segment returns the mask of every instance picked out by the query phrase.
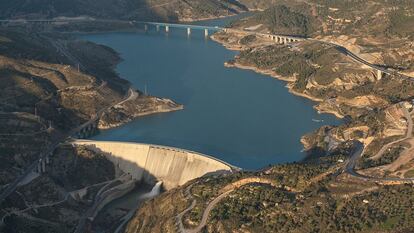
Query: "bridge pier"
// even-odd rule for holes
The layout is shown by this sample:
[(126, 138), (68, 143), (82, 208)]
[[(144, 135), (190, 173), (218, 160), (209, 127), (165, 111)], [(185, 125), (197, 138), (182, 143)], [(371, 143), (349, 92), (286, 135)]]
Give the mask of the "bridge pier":
[(191, 28), (187, 28), (187, 35), (191, 35)]
[(285, 36), (283, 39), (283, 44), (287, 44), (287, 38)]
[(159, 32), (160, 30), (160, 25), (156, 25), (156, 31)]
[(167, 32), (169, 32), (169, 26), (167, 24), (165, 27), (165, 32), (169, 33)]
[(144, 26), (144, 30), (147, 31), (148, 31), (148, 25), (146, 23)]
[(208, 37), (209, 35), (208, 29), (204, 29), (204, 33), (205, 37)]
[(39, 159), (37, 166), (37, 173), (40, 174), (42, 173), (41, 163), (41, 159)]
[(50, 159), (48, 154), (45, 158), (46, 160), (46, 164), (49, 164), (50, 163)]

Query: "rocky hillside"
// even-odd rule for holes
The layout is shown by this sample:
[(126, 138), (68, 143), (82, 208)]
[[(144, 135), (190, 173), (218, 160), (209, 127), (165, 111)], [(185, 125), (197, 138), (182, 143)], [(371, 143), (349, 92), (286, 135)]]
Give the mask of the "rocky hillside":
[[(64, 38), (51, 38), (47, 35), (19, 31), (1, 30), (0, 35), (0, 73), (1, 81), (0, 106), (2, 135), (1, 153), (2, 159), (13, 154), (17, 167), (13, 169), (22, 168), (34, 159), (29, 154), (37, 154), (38, 150), (47, 146), (51, 141), (52, 135), (61, 135), (78, 126), (91, 118), (98, 112), (131, 96), (125, 103), (138, 102), (139, 106), (125, 110), (122, 116), (126, 114), (137, 115), (158, 111), (161, 106), (165, 107), (164, 111), (178, 107), (174, 103), (152, 97), (144, 96), (137, 92), (133, 94), (128, 90), (129, 84), (117, 76), (112, 69), (119, 59), (116, 53), (104, 47)], [(117, 118), (114, 112), (112, 117), (102, 121), (102, 124), (120, 124), (130, 119)], [(34, 145), (33, 150), (26, 149), (30, 144)], [(23, 144), (12, 143), (19, 141)], [(33, 139), (40, 143), (34, 143)]]
[(103, 156), (95, 153), (84, 148), (73, 148), (69, 145), (65, 145), (56, 150), (50, 162), (47, 166), (46, 173), (36, 177), (33, 181), (26, 185), (19, 187), (16, 192), (10, 195), (1, 205), (3, 219), (0, 223), (0, 232), (15, 233), (20, 232), (43, 233), (41, 232), (66, 233), (73, 232), (79, 222), (80, 218), (93, 204), (93, 200), (98, 191), (106, 185), (111, 183), (115, 178), (115, 168), (113, 164)]
[[(398, 4), (388, 1), (351, 1), (344, 3), (337, 1), (276, 1), (275, 5), (246, 19), (234, 23), (232, 27), (268, 33), (306, 35), (317, 38), (322, 41), (311, 40), (285, 45), (277, 44), (268, 39), (235, 31), (221, 32), (214, 35), (214, 39), (230, 48), (242, 51), (233, 60), (226, 63), (226, 66), (250, 69), (287, 81), (288, 87), (292, 93), (306, 97), (318, 102), (316, 109), (321, 112), (329, 112), (346, 119), (348, 123), (335, 129), (323, 128), (316, 133), (319, 137), (304, 137), (302, 141), (310, 152), (324, 153), (339, 143), (354, 139), (362, 141), (368, 148), (365, 152), (373, 154), (385, 143), (404, 135), (404, 131), (398, 134), (388, 133), (386, 128), (391, 127), (384, 116), (389, 116), (388, 109), (398, 106), (404, 101), (410, 101), (414, 98), (413, 82), (388, 75), (381, 77), (370, 68), (351, 59), (338, 48), (324, 41), (333, 41), (346, 47), (351, 50), (359, 46), (365, 49), (354, 52), (360, 57), (369, 60), (368, 55), (374, 55), (378, 58), (386, 56), (392, 56), (395, 62), (402, 64), (411, 64), (413, 51), (409, 47), (411, 35), (414, 31), (402, 26), (414, 22), (413, 20), (397, 22), (395, 18), (397, 13), (403, 18), (408, 17), (414, 9), (411, 2), (405, 1)], [(347, 27), (337, 27), (348, 20), (342, 19), (333, 24), (332, 19), (334, 14), (357, 19), (361, 14), (372, 20), (361, 19), (363, 23)], [(361, 42), (366, 38), (374, 38), (385, 43), (371, 43)], [(406, 54), (403, 56), (391, 55), (390, 47), (396, 52)], [(409, 65), (399, 71), (409, 73), (411, 69)], [(407, 119), (407, 116), (400, 115), (394, 119)], [(389, 60), (381, 59), (389, 65), (394, 63)], [(376, 7), (370, 7), (368, 11), (362, 10), (371, 5)], [(390, 41), (386, 48), (382, 45)], [(406, 109), (411, 109), (408, 103)], [(353, 12), (360, 12), (359, 16)]]
[(279, 0), (273, 2), (274, 4), (262, 12), (258, 13), (247, 19), (234, 23), (234, 27), (279, 34), (306, 36), (334, 42), (340, 44), (370, 62), (401, 71), (407, 74), (414, 74), (414, 68), (413, 64), (414, 54), (413, 45), (414, 29), (414, 6), (412, 1), (391, 1), (381, 0), (359, 1), (355, 0), (349, 1), (339, 1), (321, 0), (291, 1)]
[[(114, 51), (106, 47), (74, 39), (64, 35), (55, 35), (17, 29), (0, 29), (0, 124), (0, 191), (3, 191), (31, 165), (39, 160), (40, 154), (50, 150), (50, 145), (64, 141), (76, 128), (98, 115), (98, 128), (108, 128), (117, 126), (140, 116), (160, 112), (166, 112), (180, 109), (183, 107), (170, 100), (144, 95), (139, 91), (132, 89), (127, 81), (122, 79), (115, 73), (114, 66), (121, 60)], [(84, 212), (92, 206), (94, 196), (98, 190), (91, 188), (88, 196), (84, 196), (83, 188), (115, 179), (114, 166), (105, 157), (86, 150), (74, 148), (59, 148), (54, 151), (44, 173), (31, 173), (27, 184), (23, 184), (0, 205), (1, 215), (0, 232), (73, 232)], [(72, 202), (78, 194), (82, 196), (78, 202)]]
[(0, 1), (0, 18), (53, 18), (63, 16), (68, 17), (87, 16), (96, 18), (115, 19), (132, 19), (137, 20), (141, 19), (152, 20), (189, 21), (206, 18), (216, 17), (234, 14), (248, 9), (237, 1), (229, 0), (173, 0), (169, 1), (161, 0), (103, 0), (98, 2), (90, 0), (85, 1), (53, 0), (32, 0), (28, 1), (24, 0), (18, 0), (16, 1)]
[[(387, 75), (380, 77), (373, 69), (355, 61), (349, 57), (340, 49), (332, 44), (321, 41), (307, 40), (285, 45), (276, 43), (266, 38), (243, 32), (231, 30), (215, 34), (212, 38), (232, 49), (240, 50), (240, 54), (226, 64), (227, 66), (254, 70), (288, 82), (287, 86), (292, 93), (317, 101), (316, 109), (320, 112), (328, 112), (345, 119), (345, 124), (337, 127), (324, 127), (302, 138), (303, 143), (310, 154), (318, 156), (331, 153), (345, 143), (354, 140), (359, 140), (366, 146), (365, 155), (362, 161), (361, 168), (380, 166), (378, 174), (404, 177), (410, 166), (401, 166), (403, 160), (409, 165), (410, 160), (405, 154), (411, 150), (411, 141), (405, 141), (404, 153), (397, 152), (385, 155), (382, 162), (370, 158), (382, 150), (383, 146), (390, 142), (412, 136), (407, 134), (407, 122), (411, 117), (408, 113), (412, 108), (410, 103), (414, 97), (413, 86), (413, 81)], [(279, 0), (276, 5), (251, 17), (234, 23), (233, 27), (273, 33), (288, 34), (306, 35), (300, 31), (308, 30), (309, 35), (322, 40), (334, 39), (338, 43), (347, 45), (347, 40), (341, 41), (345, 36), (339, 33), (347, 33), (343, 31), (338, 32), (340, 36), (336, 37), (334, 32), (329, 30), (330, 36), (326, 37), (318, 26), (316, 19), (307, 13), (310, 9), (300, 10), (304, 3), (299, 1), (294, 3), (287, 3)], [(374, 35), (384, 41), (392, 37), (383, 32), (376, 34), (367, 30), (365, 23), (360, 27), (356, 26), (352, 29), (355, 33), (348, 36), (366, 33), (370, 39)], [(394, 51), (412, 53), (403, 46), (410, 42), (408, 35), (404, 36), (393, 34), (393, 38), (397, 38), (402, 44), (396, 43)], [(383, 49), (381, 44), (370, 44), (370, 51), (378, 50), (385, 54), (390, 51)], [(337, 3), (339, 8), (333, 11), (337, 14), (345, 14), (345, 5)], [(317, 6), (321, 8), (333, 5), (336, 1)], [(385, 20), (378, 16), (372, 16), (374, 22)], [(359, 2), (355, 4), (359, 6), (373, 3), (370, 1), (365, 3)], [(397, 7), (411, 6), (407, 1)], [(378, 4), (389, 5), (389, 2), (376, 1)], [(360, 56), (365, 58), (365, 53), (355, 52)], [(406, 63), (408, 61), (399, 57), (398, 61)], [(399, 143), (390, 149), (398, 150)], [(410, 12), (411, 8), (407, 8), (405, 12)], [(350, 40), (356, 43), (361, 40)], [(350, 4), (351, 9), (355, 5)]]
[[(365, 146), (364, 154), (355, 166), (361, 174), (382, 178), (414, 178), (412, 119), (414, 91), (413, 82), (389, 76), (380, 77), (371, 69), (356, 62), (331, 45), (314, 41), (306, 41), (285, 45), (278, 45), (265, 38), (230, 31), (216, 34), (213, 38), (229, 47), (242, 52), (226, 66), (250, 69), (287, 81), (291, 92), (317, 101), (317, 109), (322, 112), (329, 112), (345, 119), (342, 126), (326, 126), (303, 137), (302, 141), (312, 157), (301, 163), (272, 166), (259, 172), (241, 172), (226, 176), (200, 178), (144, 204), (127, 226), (126, 232), (174, 232), (178, 230), (198, 228), (206, 232), (409, 232), (414, 228), (413, 197), (412, 187), (391, 182), (373, 182), (355, 177), (343, 172), (345, 163), (353, 151), (353, 142), (357, 140)], [(175, 110), (182, 107), (171, 101), (143, 95), (137, 91), (129, 90), (129, 84), (118, 77), (112, 67), (120, 60), (115, 52), (105, 47), (75, 40), (63, 36), (6, 30), (0, 32), (0, 74), (2, 91), (0, 95), (0, 156), (0, 191), (16, 178), (26, 166), (37, 159), (37, 153), (66, 132), (89, 119), (102, 109), (107, 109), (99, 123), (100, 128), (113, 127), (139, 116), (157, 111)], [(228, 15), (248, 9), (264, 10), (235, 23), (231, 27), (255, 31), (311, 37), (340, 44), (369, 61), (409, 74), (413, 72), (413, 2), (409, 0), (394, 1), (390, 0), (347, 1), (339, 0), (242, 0), (238, 1), (224, 0), (158, 1), (106, 0), (98, 3), (91, 1), (18, 1), (0, 1), (0, 15), (4, 18), (43, 18), (87, 16), (97, 18), (184, 21)], [(2, 204), (0, 227), (7, 232), (73, 232), (85, 212), (93, 206), (93, 200), (106, 183), (115, 178), (117, 171), (103, 156), (82, 148), (63, 147), (58, 149), (46, 173), (21, 187)], [(123, 216), (124, 212), (108, 222), (116, 222)]]
[[(304, 41), (282, 45), (265, 38), (234, 30), (214, 34), (213, 39), (240, 53), (232, 60), (227, 62), (225, 66), (249, 69), (284, 80), (292, 93), (317, 101), (316, 108), (321, 112), (328, 112), (344, 118), (344, 124), (339, 126), (326, 126), (303, 137), (302, 141), (311, 156), (301, 163), (273, 166), (260, 172), (252, 173), (237, 173), (229, 176), (202, 178), (187, 184), (182, 188), (170, 191), (147, 203), (137, 212), (127, 228), (127, 233), (144, 232), (178, 232), (182, 231), (221, 232), (410, 232), (413, 227), (412, 217), (414, 213), (408, 208), (412, 195), (412, 185), (401, 185), (403, 178), (414, 178), (413, 136), (412, 132), (414, 85), (413, 81), (387, 75), (380, 77), (373, 70), (351, 59), (335, 46), (319, 41)], [(340, 44), (367, 60), (409, 74), (413, 71), (413, 16), (414, 6), (412, 1), (388, 1), (384, 0), (360, 1), (319, 0), (293, 1), (275, 0), (270, 7), (261, 1), (247, 1), (250, 8), (267, 8), (246, 19), (233, 23), (232, 28), (261, 32), (311, 37)], [(362, 143), (365, 149), (361, 158), (357, 160), (356, 168), (358, 173), (379, 179), (362, 179), (347, 173), (345, 165), (354, 153), (353, 145), (356, 140)]]
[[(179, 232), (184, 229), (194, 233), (196, 228), (202, 232), (337, 232), (410, 232), (414, 223), (412, 219), (414, 213), (409, 206), (413, 199), (413, 188), (409, 185), (383, 186), (370, 182), (362, 182), (345, 174), (338, 175), (343, 157), (340, 153), (336, 155), (302, 163), (273, 166), (260, 172), (237, 173), (229, 176), (202, 178), (187, 184), (180, 189), (175, 189), (161, 195), (157, 198), (146, 203), (137, 212), (135, 216), (126, 229), (126, 233), (151, 232), (155, 233), (168, 232)], [(205, 223), (202, 219), (204, 215), (208, 216)]]

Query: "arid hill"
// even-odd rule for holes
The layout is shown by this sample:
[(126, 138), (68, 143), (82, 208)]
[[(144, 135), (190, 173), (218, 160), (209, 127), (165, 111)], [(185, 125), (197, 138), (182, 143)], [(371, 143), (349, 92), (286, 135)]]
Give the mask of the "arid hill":
[(93, 0), (80, 1), (60, 0), (56, 1), (50, 0), (32, 0), (28, 1), (24, 0), (19, 0), (15, 1), (0, 1), (0, 18), (45, 18), (86, 16), (95, 18), (116, 19), (135, 19), (181, 21), (190, 21), (205, 18), (209, 18), (229, 15), (237, 13), (247, 10), (245, 6), (236, 1), (228, 0), (193, 0), (189, 1), (183, 0), (150, 0), (102, 0), (98, 2)]

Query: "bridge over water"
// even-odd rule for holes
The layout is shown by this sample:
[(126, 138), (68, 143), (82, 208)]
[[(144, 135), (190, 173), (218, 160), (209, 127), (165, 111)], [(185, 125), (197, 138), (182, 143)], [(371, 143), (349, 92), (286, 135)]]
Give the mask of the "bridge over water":
[(292, 36), (286, 35), (281, 35), (261, 33), (256, 32), (252, 31), (232, 29), (218, 26), (207, 26), (191, 24), (168, 23), (164, 22), (138, 21), (133, 20), (131, 21), (122, 20), (102, 19), (96, 19), (87, 17), (83, 18), (67, 18), (45, 19), (4, 19), (0, 20), (0, 24), (11, 25), (39, 24), (49, 25), (50, 24), (77, 23), (125, 23), (133, 25), (139, 25), (143, 26), (144, 30), (148, 31), (150, 26), (155, 27), (157, 31), (160, 31), (162, 27), (165, 31), (167, 33), (174, 28), (181, 29), (185, 29), (190, 36), (193, 30), (204, 31), (204, 35), (208, 37), (210, 32), (224, 31), (229, 32), (234, 32), (245, 33), (254, 35), (270, 39), (278, 43), (283, 44), (305, 40), (305, 38), (301, 37)]
[(339, 44), (329, 41), (319, 39), (307, 38), (295, 36), (266, 33), (263, 33), (247, 30), (234, 29), (217, 26), (208, 26), (189, 24), (170, 23), (162, 22), (139, 21), (131, 20), (133, 21), (106, 19), (97, 19), (89, 17), (77, 17), (75, 18), (66, 18), (44, 19), (33, 19), (29, 20), (25, 19), (6, 19), (0, 20), (0, 24), (10, 24), (14, 25), (29, 24), (52, 24), (75, 23), (125, 23), (138, 26), (138, 25), (143, 26), (144, 30), (148, 31), (151, 26), (156, 28), (157, 31), (160, 31), (162, 27), (168, 34), (172, 28), (182, 29), (186, 29), (188, 37), (190, 36), (193, 30), (197, 30), (204, 31), (205, 37), (208, 37), (210, 32), (224, 31), (227, 32), (242, 33), (248, 35), (254, 35), (259, 37), (266, 38), (279, 44), (286, 44), (305, 40), (316, 41), (334, 46), (338, 51), (347, 56), (356, 62), (371, 68), (379, 81), (385, 74), (407, 80), (412, 81), (412, 77), (406, 75), (392, 69), (389, 69), (385, 66), (371, 63)]
[(136, 21), (132, 21), (132, 23), (137, 25), (138, 24), (144, 25), (144, 29), (147, 30), (149, 26), (155, 26), (157, 31), (160, 31), (160, 27), (163, 27), (167, 33), (170, 31), (170, 28), (174, 28), (185, 29), (187, 30), (187, 34), (190, 35), (192, 30), (200, 30), (204, 31), (205, 36), (208, 36), (210, 31), (214, 32), (223, 30), (226, 29), (218, 26), (203, 26), (199, 25), (183, 24), (170, 23), (154, 22)]
[(252, 31), (232, 29), (223, 27), (215, 26), (207, 26), (188, 24), (167, 23), (157, 22), (135, 21), (130, 21), (136, 25), (143, 25), (145, 31), (149, 30), (149, 26), (154, 26), (158, 32), (162, 26), (167, 34), (171, 28), (186, 29), (188, 35), (191, 35), (192, 30), (203, 30), (206, 37), (208, 36), (210, 31), (215, 32), (219, 31), (232, 32), (249, 34), (259, 36), (265, 38), (271, 39), (271, 40), (281, 44), (286, 44), (291, 42), (295, 42), (305, 40), (305, 38), (293, 36), (281, 35), (262, 33)]

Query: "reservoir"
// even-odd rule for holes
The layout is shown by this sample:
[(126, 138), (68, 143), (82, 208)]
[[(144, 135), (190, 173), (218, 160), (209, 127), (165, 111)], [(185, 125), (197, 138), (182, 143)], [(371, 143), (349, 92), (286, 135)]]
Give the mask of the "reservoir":
[[(192, 35), (188, 37), (185, 29), (171, 28), (167, 35), (162, 28), (158, 33), (155, 28), (150, 26), (148, 32), (117, 32), (81, 35), (79, 38), (108, 46), (116, 50), (123, 60), (118, 66), (117, 71), (121, 77), (130, 81), (134, 87), (155, 96), (169, 98), (185, 106), (183, 111), (159, 114), (143, 117), (117, 128), (101, 132), (94, 140), (124, 141), (157, 144), (192, 150), (213, 156), (239, 167), (247, 169), (257, 169), (272, 164), (298, 161), (304, 158), (303, 147), (300, 141), (301, 136), (318, 128), (323, 125), (337, 125), (341, 122), (332, 115), (318, 114), (312, 107), (314, 103), (306, 99), (292, 95), (285, 87), (286, 83), (251, 71), (223, 67), (224, 63), (234, 57), (238, 52), (226, 50), (223, 46), (204, 37), (204, 31), (192, 30)], [(200, 22), (201, 25), (222, 26), (232, 19), (223, 19)]]

